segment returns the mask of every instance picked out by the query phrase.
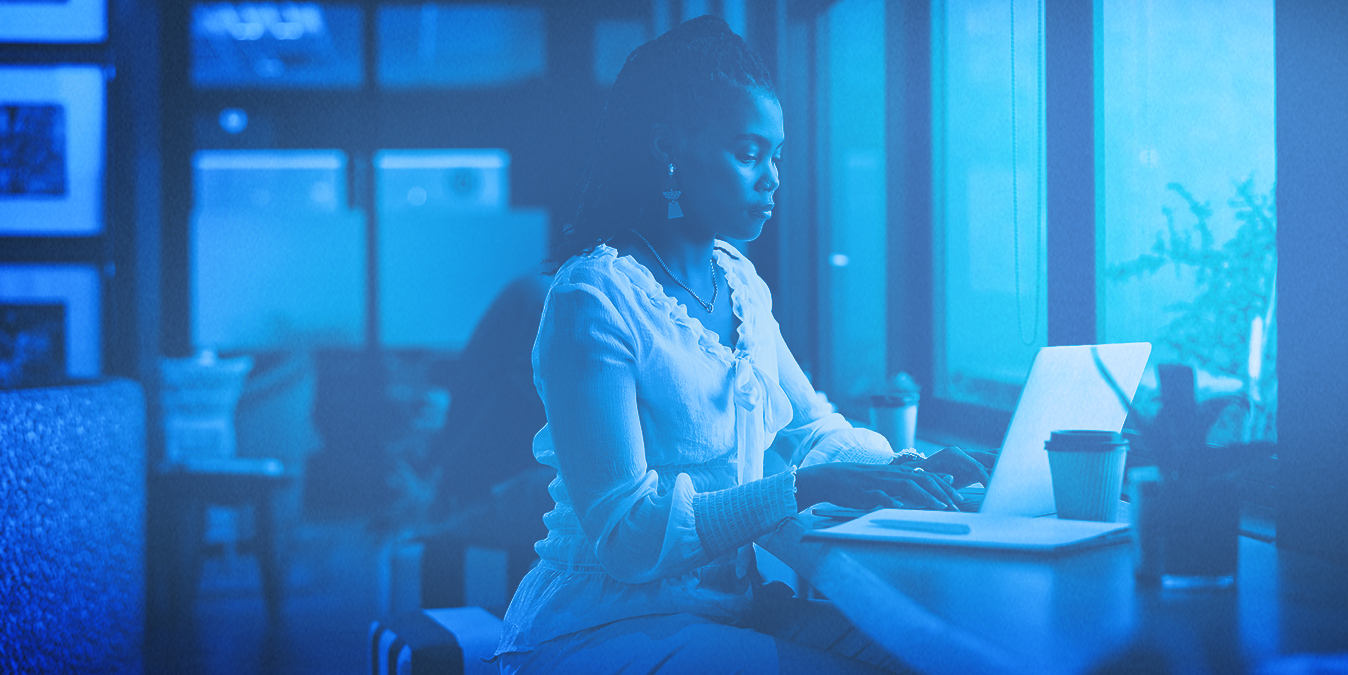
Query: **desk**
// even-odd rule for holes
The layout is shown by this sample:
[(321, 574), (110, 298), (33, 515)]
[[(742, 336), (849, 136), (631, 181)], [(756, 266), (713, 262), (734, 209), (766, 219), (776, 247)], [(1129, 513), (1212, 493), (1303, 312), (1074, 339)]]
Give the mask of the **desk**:
[(265, 602), (269, 618), (274, 620), (279, 617), (284, 571), (275, 516), (275, 493), (294, 479), (278, 460), (267, 458), (221, 458), (186, 461), (161, 465), (153, 477), (153, 484), (161, 498), (171, 564), (167, 572), (167, 609), (171, 618), (177, 619), (189, 616), (199, 583), (202, 569), (205, 512), (208, 505), (234, 506), (247, 505), (253, 508), (256, 531), (253, 544), (259, 560)]
[(1164, 658), (1175, 672), (1237, 673), (1281, 655), (1314, 652), (1348, 651), (1348, 574), (1343, 568), (1242, 536), (1238, 582), (1234, 589), (1214, 592), (1183, 592), (1135, 585), (1130, 546), (1117, 545), (1053, 557), (887, 544), (801, 540), (814, 518), (803, 514), (757, 542), (827, 596), (853, 623), (888, 650), (928, 674), (1009, 672), (1024, 673), (1085, 673), (1127, 650)]

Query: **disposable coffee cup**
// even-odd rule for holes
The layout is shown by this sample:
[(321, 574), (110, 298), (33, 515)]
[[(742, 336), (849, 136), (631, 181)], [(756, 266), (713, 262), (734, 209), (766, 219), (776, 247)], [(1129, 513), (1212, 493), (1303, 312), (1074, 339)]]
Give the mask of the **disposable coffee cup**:
[(885, 390), (870, 397), (871, 426), (887, 439), (895, 451), (916, 447), (917, 414), (920, 392), (918, 385), (905, 373), (898, 373), (888, 385)]
[(875, 395), (871, 397), (871, 421), (875, 430), (885, 437), (896, 451), (915, 447), (916, 439), (916, 427), (918, 404), (918, 394), (912, 394), (906, 396), (884, 395)]
[(1058, 518), (1067, 519), (1112, 522), (1116, 519), (1128, 446), (1128, 441), (1118, 432), (1091, 430), (1054, 430), (1046, 444)]

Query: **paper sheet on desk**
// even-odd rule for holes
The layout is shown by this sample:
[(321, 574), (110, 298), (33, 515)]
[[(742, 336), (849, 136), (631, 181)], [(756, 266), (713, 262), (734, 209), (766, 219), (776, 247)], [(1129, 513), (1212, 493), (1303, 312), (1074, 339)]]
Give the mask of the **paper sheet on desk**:
[(1127, 541), (1130, 533), (1128, 522), (1106, 523), (1089, 521), (1061, 520), (1054, 517), (1034, 518), (957, 512), (886, 509), (872, 512), (837, 526), (809, 531), (804, 537), (808, 539), (839, 539), (1047, 553), (1088, 546), (1102, 545)]

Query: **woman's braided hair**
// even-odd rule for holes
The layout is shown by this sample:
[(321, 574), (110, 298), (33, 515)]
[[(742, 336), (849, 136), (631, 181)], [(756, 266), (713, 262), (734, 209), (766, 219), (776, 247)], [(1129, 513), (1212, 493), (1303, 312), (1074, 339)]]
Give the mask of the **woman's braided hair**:
[(584, 175), (574, 217), (553, 237), (549, 260), (558, 266), (572, 256), (592, 250), (595, 246), (639, 222), (643, 202), (660, 193), (662, 170), (648, 149), (653, 125), (663, 123), (696, 129), (712, 115), (721, 114), (749, 91), (759, 91), (776, 96), (771, 76), (761, 60), (722, 19), (708, 15), (689, 20), (630, 53), (614, 84), (599, 122), (589, 165)]

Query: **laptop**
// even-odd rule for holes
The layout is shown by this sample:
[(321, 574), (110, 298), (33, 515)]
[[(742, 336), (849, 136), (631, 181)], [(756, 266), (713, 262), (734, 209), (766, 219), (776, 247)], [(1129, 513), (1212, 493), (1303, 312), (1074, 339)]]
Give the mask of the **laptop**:
[[(1036, 355), (1005, 436), (999, 456), (986, 488), (965, 488), (959, 492), (964, 499), (960, 510), (997, 515), (1036, 517), (1051, 515), (1056, 511), (1045, 443), (1053, 431), (1066, 429), (1121, 430), (1152, 350), (1149, 342), (1134, 343), (1043, 347)], [(856, 517), (862, 511), (828, 506), (815, 514), (835, 517)]]
[(1051, 477), (1045, 444), (1054, 430), (1079, 429), (1121, 431), (1151, 352), (1150, 342), (1134, 343), (1043, 347), (1036, 355), (1009, 426), (979, 513), (1036, 517), (1055, 513)]
[(1121, 430), (1150, 354), (1150, 343), (1044, 347), (1036, 354), (979, 508), (978, 491), (960, 490), (966, 500), (960, 509), (980, 514), (878, 510), (845, 524), (810, 533), (809, 537), (854, 539), (1048, 551), (1114, 541), (1126, 533), (1126, 523), (1092, 523), (1051, 519), (1042, 523), (1024, 520), (1052, 515), (1056, 512), (1045, 443), (1053, 431), (1066, 429)]

